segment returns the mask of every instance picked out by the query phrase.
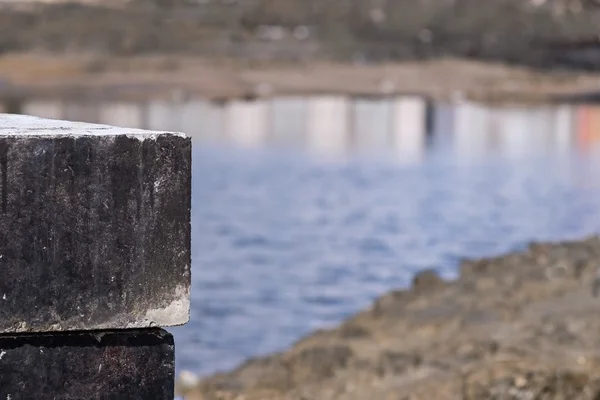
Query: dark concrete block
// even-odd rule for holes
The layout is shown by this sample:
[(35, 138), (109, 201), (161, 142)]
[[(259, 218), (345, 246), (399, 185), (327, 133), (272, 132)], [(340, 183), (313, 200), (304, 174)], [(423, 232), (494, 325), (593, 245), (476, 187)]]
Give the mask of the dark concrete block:
[(189, 318), (190, 263), (191, 140), (183, 135), (43, 119), (32, 117), (0, 114), (0, 332), (26, 332), (133, 328), (184, 324)]
[(172, 400), (174, 395), (174, 348), (173, 337), (165, 330), (152, 329), (97, 332), (83, 332), (44, 334), (24, 334), (0, 335), (0, 399), (20, 400), (38, 399), (81, 400), (85, 399)]

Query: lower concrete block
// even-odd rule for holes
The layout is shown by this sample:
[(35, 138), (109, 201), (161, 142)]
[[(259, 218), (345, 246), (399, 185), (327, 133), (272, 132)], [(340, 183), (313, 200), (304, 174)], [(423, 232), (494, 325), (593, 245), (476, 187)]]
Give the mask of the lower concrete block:
[(145, 329), (141, 330), (77, 332), (54, 334), (18, 334), (0, 335), (0, 400), (34, 399), (42, 400), (49, 399), (107, 399), (172, 400), (174, 395), (174, 344), (172, 335), (161, 329)]

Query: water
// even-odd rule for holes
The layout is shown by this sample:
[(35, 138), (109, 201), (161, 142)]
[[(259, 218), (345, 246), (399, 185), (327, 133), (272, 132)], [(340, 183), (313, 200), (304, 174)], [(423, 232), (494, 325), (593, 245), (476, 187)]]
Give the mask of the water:
[(177, 366), (205, 374), (233, 367), (246, 358), (282, 349), (316, 328), (325, 328), (368, 306), (376, 297), (393, 288), (406, 286), (415, 272), (432, 267), (448, 278), (455, 277), (457, 264), (464, 257), (493, 255), (523, 248), (528, 241), (577, 238), (600, 231), (600, 116), (593, 106), (563, 106), (495, 109), (474, 104), (453, 105), (443, 104), (427, 105), (419, 99), (373, 99), (311, 98), (214, 105), (198, 100), (182, 104), (152, 103), (149, 121), (141, 121), (142, 112), (114, 111), (97, 121), (186, 131), (194, 136), (193, 173), (193, 285), (191, 322), (186, 326), (171, 329), (177, 342)]

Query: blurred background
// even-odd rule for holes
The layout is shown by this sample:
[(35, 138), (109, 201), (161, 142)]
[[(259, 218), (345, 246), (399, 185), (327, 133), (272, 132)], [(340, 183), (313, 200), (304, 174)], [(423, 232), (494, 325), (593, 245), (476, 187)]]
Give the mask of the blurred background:
[(600, 104), (600, 3), (592, 0), (108, 0), (54, 1), (0, 0), (0, 107), (1, 111), (138, 128), (184, 132), (193, 138), (193, 282), (191, 323), (170, 330), (176, 337), (177, 370), (195, 379), (233, 368), (248, 358), (283, 350), (311, 331), (333, 327), (392, 289), (407, 287), (415, 273), (431, 268), (447, 279), (456, 278), (460, 260), (523, 250), (529, 241), (577, 239), (600, 230)]

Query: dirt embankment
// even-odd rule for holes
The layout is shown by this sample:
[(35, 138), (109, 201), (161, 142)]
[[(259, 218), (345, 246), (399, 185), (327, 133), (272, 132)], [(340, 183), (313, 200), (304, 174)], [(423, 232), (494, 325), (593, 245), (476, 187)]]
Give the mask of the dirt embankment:
[(415, 276), (410, 289), (392, 292), (375, 301), (372, 307), (349, 319), (335, 329), (316, 332), (282, 353), (250, 360), (232, 372), (213, 376), (187, 392), (185, 399), (308, 400), (361, 400), (496, 399), (575, 400), (600, 398), (600, 306), (598, 273), (600, 265), (600, 237), (593, 237), (579, 242), (550, 244), (533, 244), (525, 251), (495, 258), (465, 261), (460, 268), (460, 277), (454, 282), (445, 282), (430, 270)]
[[(368, 96), (399, 94), (417, 94), (433, 99), (451, 99), (457, 96), (474, 100), (493, 102), (537, 102), (575, 93), (600, 93), (600, 75), (591, 73), (577, 73), (560, 71), (538, 72), (524, 68), (456, 60), (443, 60), (419, 62), (388, 63), (368, 66), (355, 66), (342, 63), (317, 62), (303, 65), (236, 64), (226, 60), (209, 60), (192, 57), (181, 57), (175, 60), (163, 56), (143, 57), (93, 57), (85, 56), (51, 57), (35, 55), (8, 55), (0, 58), (0, 97), (15, 95), (38, 97), (42, 96), (102, 99), (117, 99), (180, 96), (198, 96), (217, 99), (241, 98), (282, 95), (307, 95), (322, 94)], [(2, 77), (9, 83), (2, 87)]]
[(600, 11), (591, 0), (548, 0), (538, 7), (533, 0), (348, 0), (336, 1), (308, 0), (214, 0), (203, 2), (176, 0), (147, 1), (131, 0), (111, 7), (71, 4), (0, 8), (0, 97), (21, 93), (40, 93), (46, 88), (50, 94), (125, 96), (124, 90), (146, 97), (151, 92), (166, 92), (176, 88), (210, 97), (229, 97), (316, 93), (374, 95), (408, 92), (436, 97), (446, 97), (457, 91), (475, 98), (540, 100), (558, 94), (598, 90), (600, 86)]
[(597, 70), (600, 63), (600, 10), (593, 0), (548, 0), (541, 2), (529, 0), (356, 0), (329, 1), (315, 0), (214, 0), (201, 2), (178, 0), (138, 0), (123, 3), (123, 7), (105, 7), (76, 4), (50, 5), (21, 9), (6, 7), (0, 11), (0, 53), (17, 52), (49, 52), (53, 54), (90, 53), (115, 55), (182, 54), (215, 57), (295, 62), (305, 60), (354, 61), (371, 62), (417, 60), (448, 57), (526, 64), (544, 68), (555, 67), (573, 67)]

